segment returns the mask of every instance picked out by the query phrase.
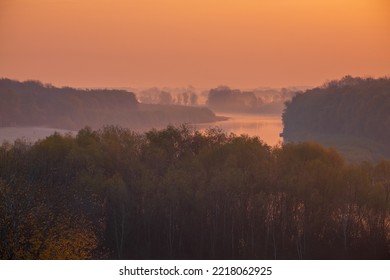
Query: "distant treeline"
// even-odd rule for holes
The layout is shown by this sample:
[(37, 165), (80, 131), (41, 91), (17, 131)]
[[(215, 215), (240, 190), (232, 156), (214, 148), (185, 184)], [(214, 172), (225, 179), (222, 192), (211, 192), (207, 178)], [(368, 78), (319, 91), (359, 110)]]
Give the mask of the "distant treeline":
[(266, 88), (257, 88), (252, 90), (242, 91), (238, 89), (232, 89), (227, 86), (221, 86), (207, 90), (200, 91), (191, 86), (186, 88), (158, 88), (156, 87), (143, 90), (137, 92), (137, 99), (143, 104), (183, 105), (184, 106), (203, 106), (205, 105), (214, 111), (224, 113), (239, 113), (262, 114), (281, 114), (284, 108), (284, 103), (292, 98), (298, 90), (297, 88), (284, 88), (280, 89)]
[(84, 126), (88, 124), (94, 126), (99, 123), (103, 124), (107, 121), (114, 119), (125, 120), (127, 112), (138, 107), (138, 103), (133, 93), (120, 90), (85, 90), (70, 88), (69, 87), (59, 88), (49, 85), (44, 85), (37, 81), (32, 81), (20, 82), (7, 79), (0, 79), (0, 126), (21, 126), (54, 125), (58, 127), (70, 129), (77, 127), (81, 124)]
[(368, 163), (356, 165), (347, 164), (336, 152), (313, 143), (287, 144), (271, 148), (257, 138), (229, 135), (215, 129), (202, 133), (183, 127), (169, 127), (160, 131), (153, 130), (143, 134), (135, 134), (125, 129), (110, 127), (97, 131), (82, 129), (75, 137), (54, 135), (31, 146), (19, 141), (13, 145), (5, 144), (0, 148), (0, 259), (87, 259), (91, 258), (138, 259), (390, 259), (390, 162), (384, 161), (375, 165)]
[(43, 126), (75, 130), (88, 126), (95, 128), (99, 128), (105, 125), (118, 125), (138, 130), (149, 129), (153, 127), (164, 127), (169, 124), (182, 123), (211, 122), (217, 120), (215, 114), (207, 108), (202, 108), (160, 105), (147, 105), (139, 104), (134, 93), (122, 90), (92, 89), (76, 89), (67, 87), (59, 88), (49, 85), (45, 85), (38, 81), (30, 81), (22, 82), (6, 79), (0, 79), (0, 127), (21, 126)]
[(198, 93), (196, 93), (194, 88), (190, 87), (182, 89), (178, 89), (174, 90), (172, 93), (170, 89), (160, 89), (155, 87), (140, 91), (137, 96), (141, 103), (148, 104), (176, 105), (191, 106), (195, 106), (199, 105), (198, 102)]
[(309, 136), (316, 133), (334, 135), (344, 135), (367, 138), (388, 145), (390, 142), (390, 78), (381, 78), (377, 79), (369, 78), (355, 78), (347, 76), (342, 79), (337, 81), (332, 81), (320, 87), (308, 90), (301, 94), (296, 95), (291, 102), (286, 102), (286, 108), (283, 114), (283, 122), (284, 126), (283, 137), (287, 140), (305, 140)]
[(274, 89), (259, 89), (251, 91), (242, 91), (238, 89), (232, 89), (226, 86), (220, 86), (209, 91), (206, 103), (211, 109), (220, 112), (248, 113), (281, 114), (284, 107), (284, 103), (295, 95), (295, 91), (287, 89), (276, 90)]

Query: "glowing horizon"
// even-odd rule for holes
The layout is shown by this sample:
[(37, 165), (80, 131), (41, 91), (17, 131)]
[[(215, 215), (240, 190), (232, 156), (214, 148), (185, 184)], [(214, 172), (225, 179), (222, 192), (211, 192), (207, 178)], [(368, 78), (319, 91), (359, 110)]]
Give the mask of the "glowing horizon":
[(164, 1), (150, 0), (136, 1), (80, 0), (76, 1), (58, 0), (3, 0), (0, 4), (0, 76), (19, 80), (34, 79), (60, 86), (91, 87), (121, 87), (178, 86), (213, 87), (224, 84), (234, 87), (247, 88), (262, 86), (278, 87), (289, 86), (311, 86), (321, 84), (327, 80), (340, 78), (345, 75), (378, 77), (390, 75), (390, 3), (385, 0), (321, 0), (317, 1), (303, 0), (243, 0), (239, 1), (229, 0), (168, 0)]

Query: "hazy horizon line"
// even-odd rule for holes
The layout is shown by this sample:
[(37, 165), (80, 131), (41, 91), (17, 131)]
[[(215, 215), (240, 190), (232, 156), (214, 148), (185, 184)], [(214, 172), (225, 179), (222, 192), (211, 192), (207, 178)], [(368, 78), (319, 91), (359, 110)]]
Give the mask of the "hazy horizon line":
[[(66, 83), (47, 81), (42, 79), (32, 78), (24, 78), (24, 79), (6, 76), (1, 76), (0, 79), (7, 79), (21, 82), (32, 81), (37, 81), (45, 85), (51, 85), (55, 87), (69, 87), (77, 89), (105, 89), (103, 88), (112, 89), (146, 89), (157, 88), (161, 89), (165, 88), (176, 89), (192, 88), (199, 89), (208, 89), (217, 88), (222, 86), (226, 86), (233, 89), (249, 90), (258, 89), (272, 89), (295, 88), (312, 88), (320, 85), (321, 84), (315, 85), (268, 85), (246, 86), (237, 86), (224, 83), (217, 83), (212, 86), (200, 86), (192, 84), (182, 85), (119, 85), (78, 85), (71, 83)], [(325, 80), (325, 82), (329, 80)]]
[(32, 81), (37, 81), (45, 85), (49, 85), (60, 88), (64, 87), (68, 87), (78, 89), (121, 89), (126, 90), (133, 89), (140, 90), (156, 88), (161, 89), (167, 88), (170, 89), (178, 89), (193, 88), (201, 90), (205, 90), (226, 86), (232, 89), (248, 90), (265, 89), (289, 89), (293, 88), (302, 89), (308, 89), (321, 86), (329, 82), (334, 80), (338, 80), (344, 77), (349, 76), (363, 78), (371, 78), (376, 79), (385, 78), (389, 78), (390, 74), (380, 75), (381, 76), (368, 75), (358, 76), (346, 74), (337, 78), (324, 79), (322, 83), (315, 84), (309, 85), (296, 85), (298, 84), (290, 85), (268, 85), (246, 86), (236, 86), (228, 84), (223, 83), (219, 83), (212, 86), (199, 86), (191, 84), (183, 85), (78, 85), (70, 83), (64, 83), (58, 82), (46, 81), (42, 79), (31, 78), (23, 79), (11, 77), (4, 76), (0, 76), (0, 79), (7, 79), (21, 82)]

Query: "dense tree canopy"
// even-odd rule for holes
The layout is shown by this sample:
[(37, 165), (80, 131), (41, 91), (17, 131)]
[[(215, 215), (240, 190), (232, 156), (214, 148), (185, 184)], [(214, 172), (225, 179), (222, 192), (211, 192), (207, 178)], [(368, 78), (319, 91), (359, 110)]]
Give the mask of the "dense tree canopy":
[(390, 257), (390, 217), (389, 213), (390, 163), (385, 161), (375, 165), (368, 163), (356, 165), (347, 164), (336, 152), (313, 143), (287, 144), (271, 148), (258, 139), (245, 136), (227, 135), (215, 128), (201, 133), (184, 126), (149, 131), (143, 134), (136, 134), (126, 129), (111, 127), (96, 131), (86, 128), (80, 131), (75, 137), (54, 135), (31, 145), (18, 141), (13, 144), (3, 144), (0, 149), (0, 259), (75, 259), (79, 258), (174, 259), (338, 259), (348, 258), (381, 259)]
[(390, 142), (390, 78), (384, 78), (375, 79), (371, 78), (355, 78), (347, 76), (338, 81), (332, 81), (321, 87), (308, 90), (301, 94), (296, 95), (291, 102), (287, 102), (283, 117), (284, 128), (283, 137), (287, 140), (298, 141), (310, 139), (310, 137), (317, 134), (328, 135), (342, 135), (351, 137), (368, 139), (387, 146)]
[[(78, 130), (88, 125), (93, 128), (97, 129), (107, 125), (118, 125), (136, 130), (148, 130), (153, 127), (164, 127), (169, 124), (184, 123), (214, 122), (218, 119), (212, 111), (206, 108), (200, 108), (187, 106), (171, 105), (171, 96), (166, 91), (161, 97), (161, 105), (139, 104), (134, 94), (124, 90), (92, 89), (76, 89), (67, 87), (59, 88), (36, 81), (19, 82), (7, 79), (0, 79), (0, 127), (25, 126), (42, 126), (74, 130)], [(188, 95), (185, 105), (193, 105), (188, 99)], [(192, 96), (191, 102), (196, 102)]]
[(49, 125), (60, 128), (74, 129), (79, 127), (81, 122), (85, 126), (88, 122), (92, 125), (101, 124), (114, 119), (121, 120), (126, 120), (126, 113), (133, 109), (137, 108), (138, 104), (134, 94), (121, 90), (84, 90), (69, 88), (59, 88), (49, 85), (44, 85), (37, 81), (31, 81), (21, 82), (5, 79), (0, 80), (0, 126), (30, 126)]

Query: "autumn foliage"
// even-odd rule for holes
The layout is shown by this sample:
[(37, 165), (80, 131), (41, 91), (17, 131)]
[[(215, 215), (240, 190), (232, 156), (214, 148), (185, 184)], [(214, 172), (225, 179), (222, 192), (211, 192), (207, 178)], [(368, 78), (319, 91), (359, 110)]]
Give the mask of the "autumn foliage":
[(96, 131), (86, 128), (80, 131), (75, 137), (56, 134), (31, 145), (19, 141), (12, 144), (3, 144), (0, 149), (0, 259), (98, 259), (102, 258), (123, 259), (388, 259), (390, 255), (390, 162), (349, 164), (336, 152), (314, 143), (289, 144), (273, 147), (264, 144), (260, 139), (244, 136), (228, 135), (217, 129), (211, 129), (203, 133), (184, 126), (149, 131), (143, 134), (136, 134), (126, 129), (111, 127)]

